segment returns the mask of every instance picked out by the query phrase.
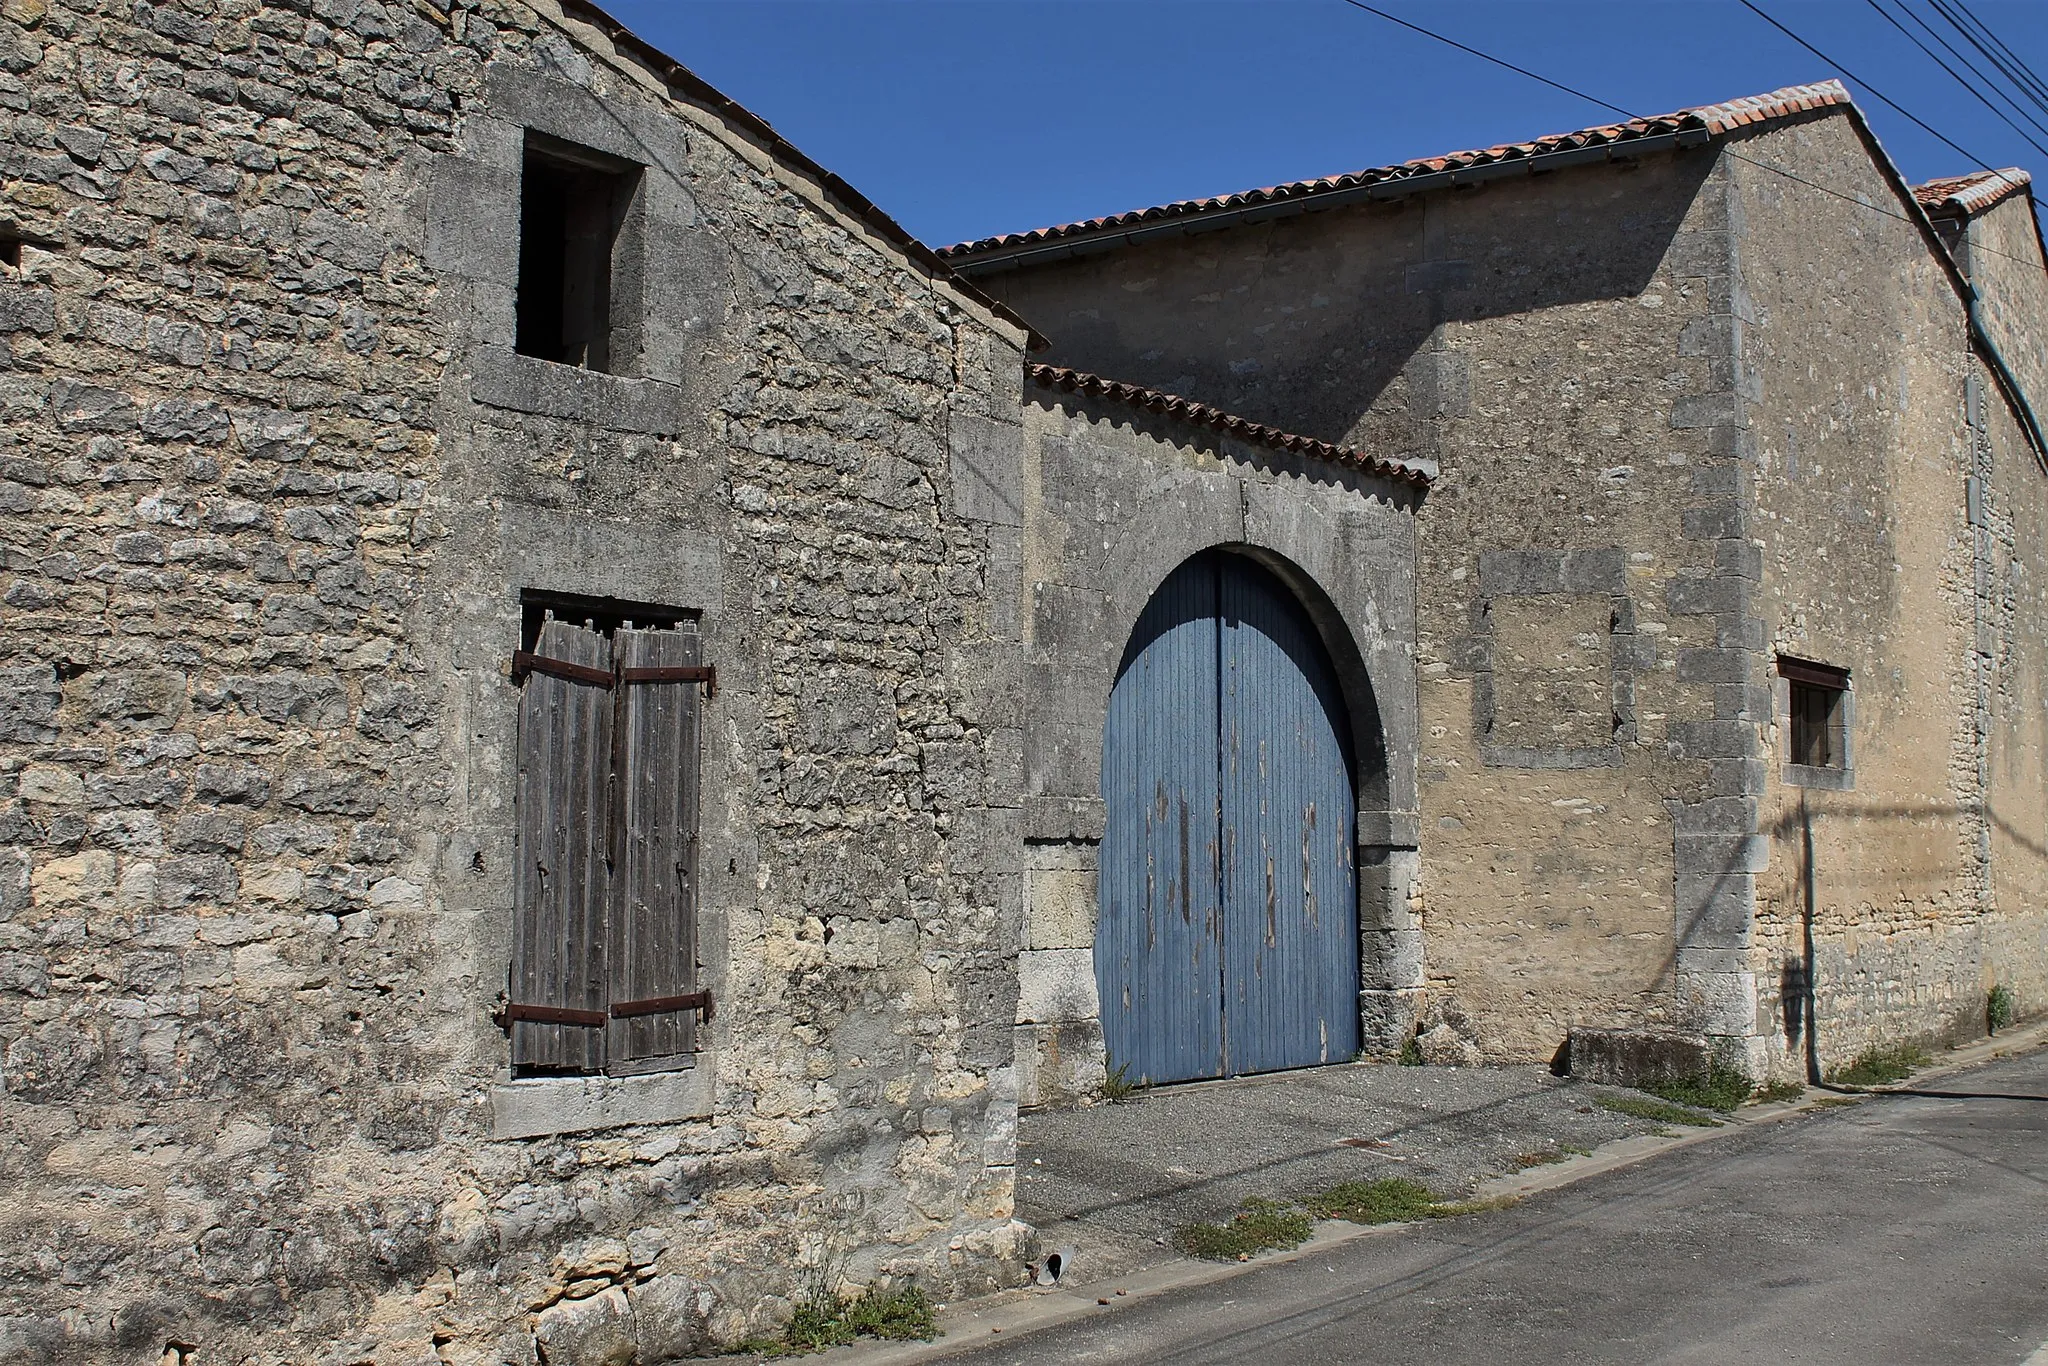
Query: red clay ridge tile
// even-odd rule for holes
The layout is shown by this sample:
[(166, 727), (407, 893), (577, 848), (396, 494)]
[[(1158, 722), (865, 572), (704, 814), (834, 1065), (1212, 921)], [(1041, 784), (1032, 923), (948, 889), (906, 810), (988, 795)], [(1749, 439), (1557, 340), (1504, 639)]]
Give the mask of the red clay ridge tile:
[(2032, 176), (2023, 169), (2011, 167), (1931, 180), (1913, 188), (1914, 196), (1924, 210), (1932, 216), (1976, 216), (2015, 194), (2028, 190)]
[(1418, 159), (1394, 165), (1204, 198), (1182, 201), (1020, 233), (1000, 235), (938, 249), (940, 258), (963, 263), (977, 254), (1044, 243), (1158, 221), (1309, 197), (1330, 192), (1589, 147), (1616, 145), (1693, 128), (1716, 138), (1741, 128), (1824, 108), (1852, 106), (1852, 98), (1839, 81), (1830, 80), (1725, 102), (1518, 142)]
[(1416, 465), (1388, 460), (1317, 439), (1285, 432), (1189, 399), (1063, 367), (1030, 362), (1027, 366), (1028, 377), (1040, 387), (1107, 399), (1228, 434), (1251, 443), (1360, 468), (1389, 479), (1425, 489), (1433, 480), (1430, 471)]

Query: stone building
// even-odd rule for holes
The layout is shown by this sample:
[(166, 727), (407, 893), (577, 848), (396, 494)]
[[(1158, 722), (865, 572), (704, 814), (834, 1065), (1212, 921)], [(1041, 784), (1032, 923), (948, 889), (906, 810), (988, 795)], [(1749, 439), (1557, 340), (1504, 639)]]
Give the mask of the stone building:
[(2043, 258), (2022, 173), (1904, 186), (1838, 85), (933, 252), (765, 125), (581, 0), (0, 0), (0, 399), (8, 418), (0, 467), (0, 1356), (10, 1361), (665, 1362), (775, 1330), (801, 1296), (912, 1276), (944, 1297), (1014, 1282), (1032, 1246), (1012, 1212), (1015, 1112), (1132, 1081), (1315, 1065), (1420, 1046), (1437, 1060), (1549, 1059), (1575, 1030), (1718, 1050), (1762, 1077), (1835, 1064), (1874, 1042), (1973, 1033), (1992, 983), (2043, 1001), (2044, 659)]
[[(1887, 160), (1842, 86), (1828, 83), (1626, 124), (964, 244), (941, 255), (1049, 336), (1051, 363), (1211, 405), (1313, 440), (1436, 473), (1413, 512), (1414, 710), (1403, 665), (1371, 680), (1381, 704), (1385, 816), (1360, 788), (1359, 865), (1388, 871), (1360, 895), (1360, 963), (1324, 968), (1361, 982), (1361, 1048), (1389, 1054), (1415, 1036), (1431, 1061), (1551, 1060), (1576, 1033), (1582, 1064), (1717, 1055), (1761, 1079), (1834, 1068), (1872, 1046), (1981, 1034), (1989, 988), (2004, 985), (2031, 1012), (2048, 1002), (2043, 746), (2044, 444), (2028, 397), (2044, 394), (2043, 260), (2024, 173), (1989, 173), (1913, 190)], [(1057, 1038), (1065, 1074), (1020, 1064), (1028, 1104), (1086, 1087), (1071, 1057), (1117, 1012), (1078, 992), (1043, 1000), (1032, 990), (1041, 948), (1027, 939), (1019, 1042)], [(1105, 842), (1099, 928), (1072, 935), (1055, 953), (1091, 944), (1101, 994), (1134, 977), (1115, 941), (1132, 912)], [(1095, 777), (1046, 723), (1027, 735), (1028, 803), (1088, 795)], [(1027, 467), (1033, 440), (1066, 402), (1035, 394), (1026, 414)], [(1347, 556), (1328, 592), (1378, 563)], [(1412, 595), (1382, 591), (1382, 621)], [(1160, 560), (1184, 553), (1185, 539), (1160, 538)], [(1409, 637), (1386, 626), (1388, 663)]]
[(5, 104), (4, 616), (0, 623), (0, 1172), (0, 1360), (655, 1363), (771, 1331), (805, 1293), (911, 1275), (944, 1297), (1014, 1278), (1029, 1233), (1010, 1219), (1015, 1106), (1009, 1073), (1021, 891), (1019, 529), (990, 491), (1015, 482), (1025, 328), (770, 129), (585, 5), (544, 0), (9, 0), (0, 11), (0, 102)]

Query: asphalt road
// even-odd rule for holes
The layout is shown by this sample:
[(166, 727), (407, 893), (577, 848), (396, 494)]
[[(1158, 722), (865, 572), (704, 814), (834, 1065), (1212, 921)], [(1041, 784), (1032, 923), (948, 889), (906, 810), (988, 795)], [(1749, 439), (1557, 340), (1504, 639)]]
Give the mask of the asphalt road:
[(1926, 1084), (1918, 1095), (1882, 1097), (1784, 1119), (1530, 1199), (1507, 1210), (1389, 1231), (1213, 1284), (1118, 1303), (1095, 1316), (948, 1359), (967, 1362), (1426, 1363), (1430, 1366), (1537, 1366), (1541, 1363), (2023, 1363), (2048, 1341), (2048, 1049)]

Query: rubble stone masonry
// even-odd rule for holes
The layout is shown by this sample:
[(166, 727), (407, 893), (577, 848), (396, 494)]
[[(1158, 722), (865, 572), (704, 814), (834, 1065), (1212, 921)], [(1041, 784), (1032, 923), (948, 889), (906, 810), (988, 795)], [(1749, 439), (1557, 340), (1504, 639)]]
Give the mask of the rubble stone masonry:
[[(773, 1329), (806, 1292), (911, 1275), (945, 1296), (1013, 1278), (1027, 1232), (1010, 1221), (1015, 1107), (1009, 1068), (1020, 910), (1017, 519), (987, 494), (1015, 482), (1022, 330), (942, 281), (752, 129), (677, 95), (655, 63), (586, 14), (507, 0), (4, 0), (0, 13), (0, 210), (30, 242), (0, 275), (0, 554), (0, 1359), (11, 1361), (659, 1362)], [(492, 1011), (505, 985), (510, 933), (514, 716), (523, 591), (627, 600), (696, 616), (720, 685), (706, 712), (698, 959), (718, 1006), (694, 1069), (648, 1077), (512, 1080)], [(547, 133), (642, 166), (612, 375), (573, 370), (511, 350), (523, 132)]]

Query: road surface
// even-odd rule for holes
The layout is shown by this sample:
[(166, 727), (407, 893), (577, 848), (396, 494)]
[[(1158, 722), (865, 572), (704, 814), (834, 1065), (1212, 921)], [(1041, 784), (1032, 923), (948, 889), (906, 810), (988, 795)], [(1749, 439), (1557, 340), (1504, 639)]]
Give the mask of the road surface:
[(1118, 1302), (1097, 1315), (948, 1358), (988, 1366), (1004, 1363), (1123, 1362), (1521, 1366), (1555, 1363), (2013, 1363), (2048, 1359), (2048, 1049), (1926, 1083), (1917, 1094), (1876, 1098), (1770, 1123), (1492, 1212), (1364, 1237), (1294, 1262), (1273, 1264), (1222, 1282)]

